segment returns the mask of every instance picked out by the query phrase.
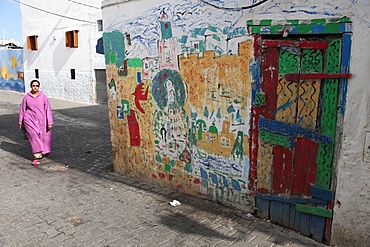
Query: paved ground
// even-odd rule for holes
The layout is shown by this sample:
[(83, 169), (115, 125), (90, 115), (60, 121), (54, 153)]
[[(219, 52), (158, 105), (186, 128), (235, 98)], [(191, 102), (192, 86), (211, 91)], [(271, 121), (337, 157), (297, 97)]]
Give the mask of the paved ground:
[[(34, 167), (30, 164), (32, 157), (28, 141), (24, 140), (17, 124), (19, 105), (24, 94), (0, 90), (0, 246), (150, 246), (306, 246), (323, 246), (297, 233), (235, 210), (223, 207), (215, 203), (157, 187), (113, 172), (112, 157), (106, 154), (111, 154), (109, 123), (106, 105), (87, 105), (51, 99), (55, 121), (53, 151), (49, 157), (42, 160), (40, 166)], [(174, 199), (181, 201), (181, 206), (173, 207), (167, 203)]]

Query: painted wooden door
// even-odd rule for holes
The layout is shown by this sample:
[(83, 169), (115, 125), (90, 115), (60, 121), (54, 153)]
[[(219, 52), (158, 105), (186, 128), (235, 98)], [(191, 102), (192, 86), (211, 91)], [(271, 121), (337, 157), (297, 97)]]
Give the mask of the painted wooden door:
[(259, 39), (261, 50), (261, 82), (254, 98), (256, 102), (252, 107), (251, 156), (252, 167), (255, 162), (256, 170), (251, 172), (251, 183), (256, 195), (257, 214), (261, 217), (293, 229), (320, 242), (324, 241), (329, 238), (332, 213), (331, 206), (333, 195), (331, 188), (332, 170), (336, 135), (339, 86), (339, 78), (348, 78), (349, 74), (340, 74), (342, 39), (337, 37), (333, 38), (325, 38), (306, 40), (302, 39), (288, 40)]

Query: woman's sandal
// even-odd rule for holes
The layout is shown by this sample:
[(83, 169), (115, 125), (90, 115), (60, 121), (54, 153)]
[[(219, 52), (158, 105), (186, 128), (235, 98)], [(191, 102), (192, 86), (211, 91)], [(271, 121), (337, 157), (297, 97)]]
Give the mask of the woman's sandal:
[(35, 159), (30, 163), (34, 166), (40, 164), (40, 162), (36, 159)]

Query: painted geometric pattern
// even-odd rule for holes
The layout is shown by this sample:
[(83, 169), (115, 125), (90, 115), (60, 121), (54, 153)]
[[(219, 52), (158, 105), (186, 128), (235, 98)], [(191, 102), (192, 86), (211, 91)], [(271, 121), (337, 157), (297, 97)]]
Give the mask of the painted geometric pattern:
[(278, 97), (277, 102), (276, 119), (284, 122), (300, 124), (302, 126), (314, 129), (316, 125), (316, 122), (320, 84), (320, 80), (308, 80), (296, 82), (285, 80), (282, 74), (297, 73), (322, 73), (323, 61), (321, 50), (308, 49), (288, 48), (286, 47), (279, 50), (279, 69), (280, 77), (277, 90)]
[(277, 106), (275, 119), (280, 121), (290, 123), (295, 123), (296, 111), (296, 104), (294, 104), (297, 100), (297, 84), (291, 81), (287, 81), (282, 74), (293, 74), (298, 73), (300, 54), (299, 56), (300, 50), (298, 49), (292, 49), (288, 47), (284, 47), (281, 49), (279, 49), (279, 78), (277, 92)]
[(252, 34), (276, 34), (280, 35), (287, 30), (289, 34), (316, 34), (327, 33), (325, 34), (334, 33), (340, 33), (351, 32), (352, 28), (350, 24), (350, 19), (346, 17), (341, 18), (327, 19), (315, 19), (306, 21), (304, 20), (288, 20), (281, 22), (277, 22), (270, 19), (264, 20), (251, 20), (247, 21), (248, 31)]
[(323, 64), (323, 60), (322, 55), (320, 50), (308, 49), (303, 49), (302, 54), (302, 58), (300, 70), (302, 74), (311, 73), (320, 73), (322, 72)]
[(258, 180), (257, 187), (257, 191), (264, 192), (270, 191), (271, 189), (271, 173), (273, 165), (272, 161), (273, 155), (273, 145), (270, 143), (259, 140), (259, 144), (258, 161), (259, 161), (258, 165), (257, 182)]
[(297, 83), (292, 81), (287, 81), (282, 74), (280, 76), (277, 89), (277, 99), (276, 120), (277, 120), (288, 123), (295, 123), (296, 121), (296, 110), (297, 94)]
[(300, 82), (299, 87), (298, 113), (297, 119), (298, 121), (297, 123), (302, 126), (313, 129), (315, 129), (316, 123), (318, 104), (319, 94), (320, 90), (320, 80), (306, 80)]
[[(321, 127), (321, 133), (334, 138), (336, 134), (337, 111), (339, 88), (338, 79), (326, 79), (322, 87), (322, 94)], [(330, 187), (332, 165), (332, 161), (334, 154), (334, 145), (328, 145), (320, 144), (318, 149), (317, 166), (316, 185), (329, 189)], [(326, 55), (326, 64), (325, 62), (326, 73), (340, 73), (340, 58), (341, 40), (337, 39), (330, 42)]]

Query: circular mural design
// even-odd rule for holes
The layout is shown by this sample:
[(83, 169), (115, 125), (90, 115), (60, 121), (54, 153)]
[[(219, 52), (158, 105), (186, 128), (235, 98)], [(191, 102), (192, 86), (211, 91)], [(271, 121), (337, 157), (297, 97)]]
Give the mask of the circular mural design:
[(183, 107), (186, 101), (187, 94), (186, 90), (186, 86), (181, 76), (177, 71), (165, 69), (157, 73), (153, 79), (152, 86), (152, 92), (154, 99), (161, 110), (163, 110), (166, 106), (170, 109), (178, 109), (179, 107)]

